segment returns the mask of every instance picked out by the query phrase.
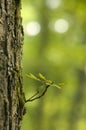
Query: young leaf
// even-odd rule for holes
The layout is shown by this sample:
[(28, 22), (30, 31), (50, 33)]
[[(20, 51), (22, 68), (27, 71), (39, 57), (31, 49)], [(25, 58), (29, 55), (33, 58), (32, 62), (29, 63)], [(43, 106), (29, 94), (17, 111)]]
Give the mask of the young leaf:
[(32, 79), (39, 81), (42, 85), (43, 86), (38, 87), (38, 88), (35, 94), (31, 96), (27, 101), (26, 99), (26, 103), (29, 102), (31, 102), (42, 97), (42, 95), (43, 97), (49, 87), (53, 87), (52, 86), (57, 88), (60, 89), (61, 89), (60, 85), (61, 87), (61, 84), (57, 85), (58, 84), (53, 84), (55, 83), (50, 80), (48, 80), (40, 73), (39, 72), (38, 77), (34, 76), (33, 74), (29, 73), (30, 74), (26, 74), (26, 76)]
[(30, 73), (25, 75), (30, 78), (35, 80), (40, 81), (40, 79), (39, 79), (35, 76), (32, 74)]
[(54, 83), (50, 80), (46, 80), (47, 83), (52, 84)]
[(56, 84), (54, 84), (50, 85), (59, 89), (61, 89), (61, 87), (60, 86)]
[(40, 79), (45, 80), (47, 79), (40, 73), (38, 75)]

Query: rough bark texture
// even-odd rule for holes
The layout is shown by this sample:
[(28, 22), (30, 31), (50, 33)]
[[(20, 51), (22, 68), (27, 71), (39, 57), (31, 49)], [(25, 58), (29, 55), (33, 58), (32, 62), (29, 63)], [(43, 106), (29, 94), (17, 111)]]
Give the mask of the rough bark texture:
[(20, 0), (0, 0), (0, 130), (20, 130), (20, 125), (22, 118), (24, 106), (24, 100), (22, 86), (21, 62), (22, 54), (22, 47), (23, 35), (23, 31), (21, 23), (22, 23), (21, 15), (20, 11), (21, 7)]

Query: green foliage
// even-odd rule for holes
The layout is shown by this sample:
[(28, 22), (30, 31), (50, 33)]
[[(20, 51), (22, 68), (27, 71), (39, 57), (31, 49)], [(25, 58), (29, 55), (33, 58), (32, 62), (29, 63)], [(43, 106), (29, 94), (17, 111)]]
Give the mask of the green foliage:
[[(40, 83), (43, 85), (39, 87), (39, 89), (37, 89), (36, 93), (33, 95), (27, 100), (26, 101), (26, 102), (30, 102), (40, 98), (43, 96), (44, 96), (44, 95), (46, 92), (49, 86), (50, 87), (55, 87), (59, 89), (61, 89), (61, 86), (60, 86), (56, 84), (52, 81), (51, 80), (47, 80), (43, 74), (39, 73), (38, 76), (33, 75), (33, 74), (30, 73), (26, 75), (27, 77), (40, 82)], [(40, 91), (40, 87), (41, 89), (42, 87), (41, 92)]]
[(39, 73), (38, 76), (33, 75), (33, 74), (30, 73), (26, 75), (27, 77), (32, 79), (35, 80), (39, 81), (41, 84), (47, 86), (45, 85), (49, 85), (51, 87), (55, 87), (59, 89), (61, 89), (61, 86), (56, 84), (52, 81), (51, 80), (47, 80), (43, 74)]
[(41, 80), (37, 78), (37, 77), (30, 73), (31, 74), (26, 74), (27, 77), (35, 80), (39, 81)]

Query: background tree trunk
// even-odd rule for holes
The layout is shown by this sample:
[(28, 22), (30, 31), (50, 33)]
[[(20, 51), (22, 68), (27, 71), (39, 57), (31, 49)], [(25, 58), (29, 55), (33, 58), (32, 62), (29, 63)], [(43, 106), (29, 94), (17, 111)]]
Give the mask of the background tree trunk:
[(21, 8), (20, 0), (0, 0), (0, 130), (20, 130), (20, 125), (22, 118), (24, 107), (24, 96), (22, 88), (22, 81), (21, 66), (22, 50), (23, 32), (22, 26), (21, 24), (22, 22), (20, 10)]

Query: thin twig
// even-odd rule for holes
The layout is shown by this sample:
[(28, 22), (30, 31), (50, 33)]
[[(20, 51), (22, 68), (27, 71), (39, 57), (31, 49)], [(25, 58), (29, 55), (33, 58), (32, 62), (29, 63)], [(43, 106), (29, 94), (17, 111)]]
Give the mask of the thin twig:
[(43, 96), (44, 96), (47, 90), (50, 85), (48, 85), (44, 88), (46, 89), (40, 94), (42, 95), (37, 96), (39, 92), (38, 90), (33, 96), (26, 100), (26, 104), (27, 102), (31, 102), (42, 97)]
[[(29, 100), (33, 99), (33, 98), (39, 94), (39, 91), (38, 91), (28, 99)], [(27, 99), (26, 101), (27, 103)]]

